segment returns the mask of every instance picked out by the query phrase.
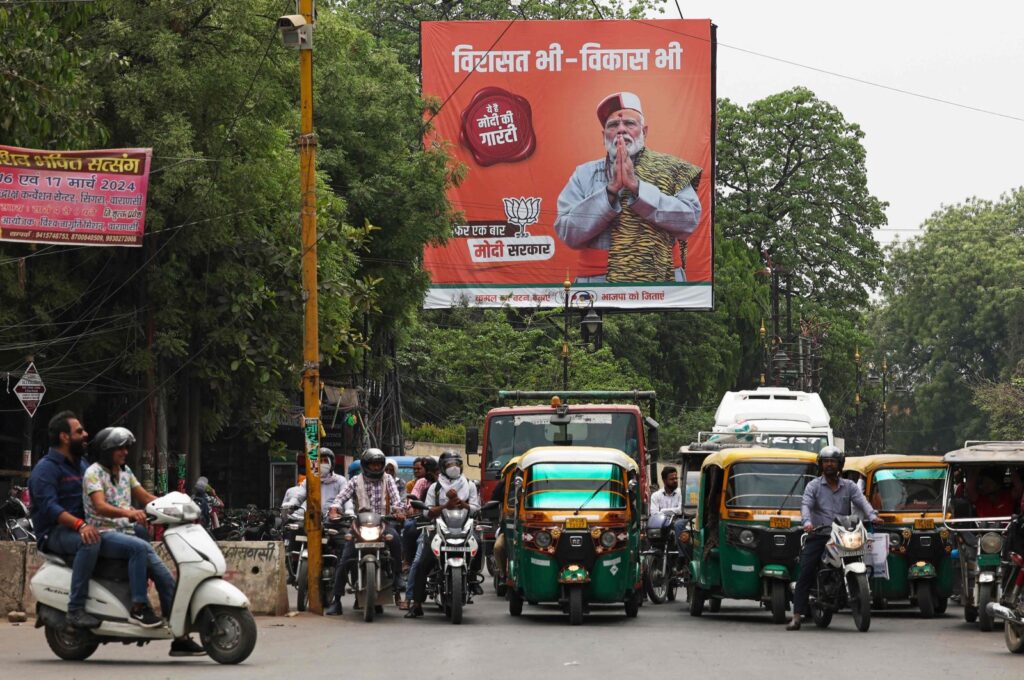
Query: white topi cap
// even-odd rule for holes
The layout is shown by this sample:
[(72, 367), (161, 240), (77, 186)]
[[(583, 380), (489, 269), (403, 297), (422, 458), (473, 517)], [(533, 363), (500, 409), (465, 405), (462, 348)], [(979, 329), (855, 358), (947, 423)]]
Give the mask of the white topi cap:
[(611, 94), (602, 100), (597, 108), (597, 115), (602, 125), (606, 122), (607, 118), (613, 113), (622, 109), (632, 109), (642, 113), (642, 109), (640, 99), (636, 94), (624, 91)]

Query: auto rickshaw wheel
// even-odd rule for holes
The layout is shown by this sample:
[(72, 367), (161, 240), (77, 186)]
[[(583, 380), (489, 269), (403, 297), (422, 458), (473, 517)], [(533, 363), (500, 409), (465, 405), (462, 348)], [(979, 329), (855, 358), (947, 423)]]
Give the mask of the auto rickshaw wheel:
[(643, 601), (643, 595), (639, 593), (634, 593), (624, 602), (626, 616), (629, 618), (636, 618)]
[(771, 606), (771, 610), (773, 622), (777, 624), (784, 623), (786, 619), (787, 602), (788, 598), (787, 587), (785, 583), (781, 581), (773, 581), (770, 586)]
[(507, 597), (509, 605), (509, 612), (511, 616), (516, 617), (520, 616), (522, 614), (523, 606), (523, 599), (515, 590), (510, 588), (507, 592)]
[(919, 582), (915, 590), (917, 594), (917, 602), (922, 618), (934, 618), (936, 594), (933, 580), (923, 582)]
[(582, 624), (583, 620), (583, 592), (581, 586), (569, 586), (568, 591), (569, 615), (570, 625), (577, 626)]
[(698, 617), (702, 616), (707, 595), (705, 591), (695, 584), (691, 584), (688, 591), (689, 612), (691, 616)]
[(1024, 654), (1024, 625), (1016, 624), (1007, 621), (1005, 624), (1004, 637), (1007, 648), (1011, 653), (1020, 654)]

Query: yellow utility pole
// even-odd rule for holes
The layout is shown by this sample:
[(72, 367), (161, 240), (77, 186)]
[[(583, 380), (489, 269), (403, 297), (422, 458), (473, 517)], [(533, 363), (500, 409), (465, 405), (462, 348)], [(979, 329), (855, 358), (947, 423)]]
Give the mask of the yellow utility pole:
[(299, 140), (300, 160), (302, 271), (304, 306), (304, 335), (302, 380), (304, 399), (304, 430), (306, 457), (307, 508), (305, 520), (308, 555), (308, 588), (309, 610), (316, 614), (322, 614), (320, 579), (322, 564), (321, 542), (322, 528), (320, 479), (319, 474), (320, 423), (317, 270), (316, 171), (315, 158), (316, 140), (313, 130), (313, 55), (312, 47), (313, 0), (299, 0), (299, 10), (305, 22), (299, 42), (300, 70), (301, 127)]

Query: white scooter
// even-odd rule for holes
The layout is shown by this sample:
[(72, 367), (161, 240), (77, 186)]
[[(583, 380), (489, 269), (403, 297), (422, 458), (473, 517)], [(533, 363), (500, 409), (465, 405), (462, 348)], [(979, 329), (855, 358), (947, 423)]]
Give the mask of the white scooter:
[(145, 644), (157, 640), (171, 640), (198, 631), (206, 651), (213, 660), (225, 664), (239, 663), (249, 656), (256, 644), (257, 630), (248, 599), (238, 588), (222, 579), (227, 565), (219, 547), (202, 526), (195, 523), (201, 510), (185, 493), (173, 492), (149, 502), (145, 510), (152, 524), (168, 525), (163, 539), (178, 571), (176, 592), (166, 625), (155, 628), (142, 628), (129, 619), (131, 602), (126, 560), (100, 560), (90, 581), (86, 611), (102, 621), (98, 628), (90, 630), (68, 627), (65, 622), (72, 570), (62, 557), (40, 552), (48, 560), (30, 581), (30, 588), (37, 601), (36, 627), (45, 627), (46, 641), (57, 656), (66, 660), (83, 660), (92, 655), (99, 645), (113, 642)]

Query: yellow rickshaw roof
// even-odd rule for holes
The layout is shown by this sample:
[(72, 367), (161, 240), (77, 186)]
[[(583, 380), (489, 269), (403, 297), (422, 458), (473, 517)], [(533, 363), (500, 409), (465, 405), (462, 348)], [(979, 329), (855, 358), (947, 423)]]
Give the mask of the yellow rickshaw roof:
[(620, 450), (610, 448), (586, 446), (543, 446), (531, 449), (520, 457), (519, 466), (524, 470), (538, 463), (609, 463), (629, 470), (638, 471), (638, 467), (635, 461)]
[(503, 467), (500, 473), (499, 477), (504, 477), (507, 472), (512, 468), (516, 466), (520, 461), (524, 455), (520, 455), (514, 457), (507, 462)]
[(941, 455), (912, 455), (890, 454), (879, 454), (866, 456), (846, 457), (844, 471), (854, 471), (866, 475), (880, 468), (905, 466), (918, 467), (931, 465), (942, 468), (945, 464)]
[(710, 454), (702, 464), (701, 469), (711, 466), (728, 467), (740, 462), (763, 461), (779, 461), (816, 462), (817, 454), (810, 452), (797, 450), (773, 448), (744, 448), (724, 450)]

